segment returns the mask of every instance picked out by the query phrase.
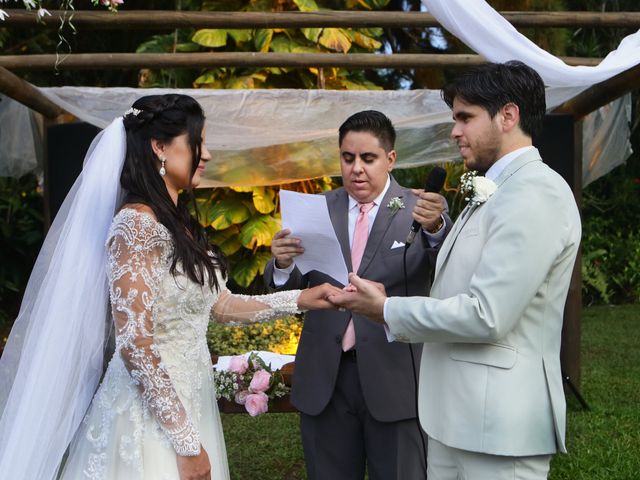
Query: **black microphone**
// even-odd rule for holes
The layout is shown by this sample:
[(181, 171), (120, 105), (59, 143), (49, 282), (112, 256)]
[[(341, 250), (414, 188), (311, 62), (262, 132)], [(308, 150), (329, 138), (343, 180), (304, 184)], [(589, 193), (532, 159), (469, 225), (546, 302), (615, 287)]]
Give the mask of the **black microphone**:
[[(428, 176), (424, 190), (426, 192), (437, 193), (443, 188), (447, 173), (444, 168), (436, 166), (431, 171)], [(407, 247), (412, 244), (417, 233), (421, 227), (420, 223), (414, 220), (411, 226), (410, 231), (405, 242)]]

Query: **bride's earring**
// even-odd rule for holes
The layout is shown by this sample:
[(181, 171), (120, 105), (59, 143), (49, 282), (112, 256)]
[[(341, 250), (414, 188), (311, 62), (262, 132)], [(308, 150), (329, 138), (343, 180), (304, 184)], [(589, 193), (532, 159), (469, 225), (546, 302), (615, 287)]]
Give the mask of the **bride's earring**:
[(165, 166), (166, 162), (166, 158), (165, 156), (161, 156), (160, 158), (161, 162), (161, 167), (159, 171), (159, 173), (161, 176), (165, 176), (166, 174), (166, 170)]

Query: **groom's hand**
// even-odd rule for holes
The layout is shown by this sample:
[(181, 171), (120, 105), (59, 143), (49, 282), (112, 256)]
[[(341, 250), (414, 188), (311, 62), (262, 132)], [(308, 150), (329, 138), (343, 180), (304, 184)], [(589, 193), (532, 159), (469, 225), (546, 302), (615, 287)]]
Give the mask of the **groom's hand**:
[(337, 306), (365, 316), (374, 321), (380, 323), (384, 323), (384, 305), (386, 298), (386, 293), (382, 284), (363, 279), (352, 272), (349, 276), (350, 285), (356, 289), (350, 288), (329, 295), (328, 300), (332, 303)]

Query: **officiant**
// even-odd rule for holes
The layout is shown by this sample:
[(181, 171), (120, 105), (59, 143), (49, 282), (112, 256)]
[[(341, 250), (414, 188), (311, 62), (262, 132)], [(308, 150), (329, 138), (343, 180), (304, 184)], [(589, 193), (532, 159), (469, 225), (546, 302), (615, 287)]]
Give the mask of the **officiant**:
[[(367, 468), (370, 480), (401, 480), (425, 479), (426, 473), (423, 434), (416, 420), (416, 381), (413, 373), (419, 362), (421, 346), (389, 342), (382, 327), (359, 315), (348, 312), (324, 311), (307, 313), (297, 353), (290, 401), (301, 413), (301, 434), (309, 480), (331, 480), (363, 479)], [(341, 248), (336, 254), (343, 256), (348, 269), (363, 277), (384, 284), (387, 292), (404, 296), (403, 253), (405, 240), (414, 217), (423, 228), (407, 253), (408, 295), (428, 295), (431, 275), (438, 249), (451, 225), (445, 199), (437, 193), (414, 192), (399, 185), (390, 174), (396, 162), (395, 139), (396, 133), (391, 121), (379, 111), (361, 111), (348, 118), (339, 129), (340, 162), (343, 187), (325, 194), (330, 217)], [(304, 245), (286, 229), (274, 235), (272, 246), (273, 259), (266, 266), (265, 279), (270, 288), (294, 289), (326, 282), (341, 286), (336, 280), (319, 271), (311, 271), (304, 275), (296, 268), (295, 257), (304, 252)]]

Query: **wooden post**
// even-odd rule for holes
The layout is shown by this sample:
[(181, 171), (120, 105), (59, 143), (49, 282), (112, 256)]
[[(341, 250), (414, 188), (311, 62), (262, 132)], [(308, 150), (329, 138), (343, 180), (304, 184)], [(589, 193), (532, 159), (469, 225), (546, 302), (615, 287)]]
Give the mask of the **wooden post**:
[(553, 113), (562, 113), (572, 115), (576, 120), (581, 118), (627, 93), (632, 90), (640, 88), (640, 64), (639, 64), (607, 80), (592, 86), (575, 97), (567, 101), (555, 109)]
[(13, 99), (38, 112), (50, 119), (55, 119), (66, 112), (43, 95), (38, 89), (28, 82), (25, 81), (6, 69), (0, 66), (0, 92), (5, 94)]
[[(534, 144), (540, 151), (543, 161), (559, 173), (567, 182), (572, 189), (577, 203), (580, 208), (582, 193), (582, 122), (575, 122), (573, 116), (566, 114), (552, 114), (546, 116), (543, 134), (538, 138), (534, 138)], [(574, 268), (564, 312), (564, 320), (562, 334), (561, 359), (562, 370), (577, 389), (580, 385), (581, 373), (581, 361), (580, 357), (581, 341), (582, 294), (581, 287), (581, 256), (579, 252)]]

